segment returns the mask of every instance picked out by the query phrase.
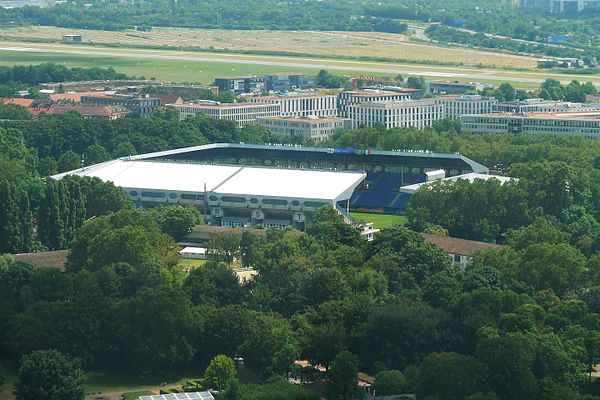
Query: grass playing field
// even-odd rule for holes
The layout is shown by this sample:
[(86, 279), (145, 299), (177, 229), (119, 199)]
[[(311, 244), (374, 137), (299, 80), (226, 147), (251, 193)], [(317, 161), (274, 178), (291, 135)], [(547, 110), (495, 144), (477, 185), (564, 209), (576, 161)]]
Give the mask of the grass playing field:
[(390, 227), (396, 225), (404, 225), (407, 223), (407, 219), (404, 215), (382, 214), (370, 213), (354, 212), (350, 212), (350, 214), (356, 221), (367, 222), (372, 222), (375, 228), (381, 229)]

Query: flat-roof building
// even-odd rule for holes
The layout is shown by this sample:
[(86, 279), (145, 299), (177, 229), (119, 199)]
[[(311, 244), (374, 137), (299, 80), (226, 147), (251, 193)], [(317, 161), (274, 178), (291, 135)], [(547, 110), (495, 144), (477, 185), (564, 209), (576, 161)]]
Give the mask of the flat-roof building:
[(540, 134), (584, 136), (592, 138), (600, 138), (600, 111), (589, 111), (587, 112), (561, 112), (510, 114), (465, 115), (460, 118), (462, 129), (468, 131), (475, 133), (501, 133), (524, 134)]
[(336, 117), (338, 110), (337, 104), (338, 97), (334, 95), (306, 94), (287, 94), (289, 95), (252, 97), (248, 99), (252, 103), (271, 103), (280, 105), (280, 116), (285, 117), (307, 117), (311, 116), (322, 117)]
[(461, 115), (470, 114), (487, 114), (492, 112), (493, 105), (497, 103), (497, 99), (490, 97), (486, 97), (478, 95), (447, 95), (435, 99), (436, 103), (444, 106), (445, 117), (457, 120)]
[(64, 35), (63, 36), (63, 41), (68, 42), (82, 42), (82, 35), (78, 34), (66, 34)]
[(216, 119), (235, 121), (240, 128), (248, 124), (257, 122), (258, 118), (280, 116), (280, 105), (268, 103), (228, 103), (206, 102), (198, 104), (177, 104), (171, 105), (178, 111), (181, 120), (194, 116), (198, 114), (203, 114)]
[(235, 77), (219, 77), (215, 78), (215, 85), (218, 87), (219, 91), (232, 91), (236, 95), (251, 93), (259, 94), (265, 91), (265, 82), (263, 77), (255, 76), (239, 76)]
[(339, 115), (345, 118), (349, 118), (349, 106), (370, 102), (390, 101), (399, 100), (407, 100), (412, 98), (414, 91), (410, 89), (404, 89), (399, 91), (375, 90), (344, 91), (339, 94), (338, 105), (339, 111)]
[(362, 126), (372, 126), (380, 124), (388, 129), (400, 127), (414, 127), (419, 129), (423, 129), (432, 125), (436, 121), (444, 118), (444, 106), (437, 104), (435, 100), (404, 100), (402, 101), (386, 101), (365, 103), (349, 106), (349, 116), (352, 121), (352, 127), (355, 128)]
[(435, 94), (466, 94), (469, 92), (478, 91), (482, 91), (487, 87), (491, 87), (492, 85), (478, 83), (476, 82), (443, 81), (429, 81), (426, 85), (429, 92)]
[(282, 92), (297, 90), (303, 90), (314, 89), (316, 82), (314, 78), (308, 77), (303, 73), (273, 73), (264, 75), (265, 87), (267, 91)]
[(521, 113), (544, 112), (582, 111), (596, 110), (600, 110), (600, 103), (575, 103), (542, 99), (538, 98), (530, 99), (518, 100), (503, 102), (499, 102), (493, 105), (492, 110), (493, 113)]
[(351, 121), (335, 117), (324, 118), (314, 117), (294, 118), (280, 117), (273, 117), (259, 118), (257, 123), (269, 129), (273, 135), (289, 138), (301, 138), (305, 140), (311, 140), (318, 142), (329, 139), (335, 131), (349, 127)]
[(366, 177), (366, 173), (324, 171), (186, 163), (173, 161), (153, 161), (131, 156), (60, 174), (52, 178), (59, 179), (67, 175), (90, 176), (109, 181), (122, 188), (139, 208), (163, 204), (195, 205), (204, 210), (211, 224), (223, 226), (242, 226), (261, 225), (267, 227), (294, 227), (303, 231), (317, 209), (328, 204), (339, 209), (338, 202), (348, 202), (354, 190)]

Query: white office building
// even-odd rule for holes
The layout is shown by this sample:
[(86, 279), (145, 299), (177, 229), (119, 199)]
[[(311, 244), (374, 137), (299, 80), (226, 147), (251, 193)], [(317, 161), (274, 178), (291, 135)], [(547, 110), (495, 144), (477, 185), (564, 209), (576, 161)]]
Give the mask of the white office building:
[(344, 91), (339, 94), (338, 104), (340, 117), (349, 118), (349, 106), (370, 102), (372, 102), (406, 100), (410, 99), (414, 92), (414, 90), (410, 89), (398, 91), (389, 91), (368, 89), (370, 90), (352, 91)]
[(496, 98), (477, 95), (449, 95), (436, 98), (436, 103), (440, 105), (444, 106), (445, 117), (457, 120), (461, 115), (472, 114), (490, 114), (494, 105), (498, 102)]
[(352, 122), (352, 127), (355, 128), (362, 126), (373, 126), (381, 123), (386, 129), (401, 127), (414, 127), (419, 129), (423, 129), (432, 125), (436, 121), (444, 118), (444, 106), (437, 104), (435, 100), (405, 100), (401, 101), (369, 102), (357, 105), (349, 106), (349, 115)]
[(177, 104), (171, 105), (179, 112), (180, 120), (194, 116), (198, 114), (203, 114), (216, 119), (229, 120), (235, 121), (238, 125), (238, 127), (242, 127), (247, 124), (256, 123), (258, 118), (274, 116), (279, 116), (281, 107), (277, 104), (267, 103), (229, 103), (205, 102), (198, 104)]
[(334, 95), (304, 94), (301, 95), (293, 94), (278, 96), (265, 96), (249, 98), (250, 103), (268, 103), (280, 105), (280, 116), (285, 117), (307, 117), (311, 116), (322, 117), (336, 117), (338, 110), (338, 97)]
[(544, 113), (502, 114), (465, 115), (460, 118), (461, 122), (462, 130), (479, 133), (545, 134), (556, 135), (583, 136), (593, 138), (600, 138), (600, 111), (591, 111), (587, 112), (566, 112)]

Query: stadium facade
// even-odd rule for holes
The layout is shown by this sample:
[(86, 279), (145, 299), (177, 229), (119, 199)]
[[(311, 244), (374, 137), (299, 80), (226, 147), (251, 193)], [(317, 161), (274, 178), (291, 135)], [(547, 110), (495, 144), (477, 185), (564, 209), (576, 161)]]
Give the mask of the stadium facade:
[(445, 154), (422, 151), (382, 151), (347, 149), (319, 148), (279, 145), (211, 144), (126, 157), (53, 176), (56, 180), (66, 175), (94, 176), (106, 181), (111, 181), (124, 190), (140, 209), (163, 204), (195, 205), (203, 212), (211, 224), (225, 226), (241, 226), (292, 227), (302, 230), (309, 224), (316, 210), (329, 203), (346, 216), (349, 209), (367, 209), (385, 212), (401, 213), (411, 195), (400, 191), (401, 187), (425, 181), (427, 172), (443, 169), (448, 177), (471, 173), (487, 174), (489, 170), (484, 166), (458, 154)]

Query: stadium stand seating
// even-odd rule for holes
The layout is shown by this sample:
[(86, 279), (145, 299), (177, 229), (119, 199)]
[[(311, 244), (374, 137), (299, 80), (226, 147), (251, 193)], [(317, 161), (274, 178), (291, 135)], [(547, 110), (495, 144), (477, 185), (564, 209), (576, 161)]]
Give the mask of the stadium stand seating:
[(356, 189), (350, 201), (351, 207), (356, 208), (376, 209), (394, 212), (399, 212), (403, 211), (410, 196), (399, 192), (399, 187), (425, 181), (425, 174), (420, 174), (380, 171), (378, 172), (368, 172), (364, 185)]

